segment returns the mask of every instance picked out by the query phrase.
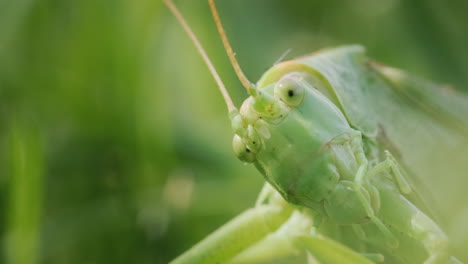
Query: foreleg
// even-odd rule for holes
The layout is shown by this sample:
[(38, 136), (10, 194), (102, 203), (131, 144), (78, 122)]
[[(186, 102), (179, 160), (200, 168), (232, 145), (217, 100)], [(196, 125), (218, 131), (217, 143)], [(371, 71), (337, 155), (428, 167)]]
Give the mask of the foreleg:
[(243, 264), (258, 263), (317, 263), (340, 264), (369, 264), (373, 263), (371, 259), (375, 261), (383, 261), (383, 256), (379, 254), (360, 254), (345, 246), (327, 237), (317, 234), (311, 234), (309, 231), (313, 225), (312, 218), (308, 215), (296, 210), (286, 222), (276, 231), (270, 234), (232, 259), (229, 263)]
[(402, 168), (398, 165), (398, 163), (391, 153), (389, 151), (385, 151), (386, 156), (387, 156), (386, 160), (378, 164), (373, 168), (369, 171), (369, 177), (371, 177), (378, 174), (379, 173), (388, 169), (390, 169), (395, 180), (400, 190), (403, 194), (408, 194), (411, 192), (411, 188), (403, 173), (403, 172)]
[(264, 237), (278, 229), (290, 216), (294, 208), (288, 205), (282, 207), (273, 205), (262, 205), (246, 211), (223, 226), (210, 235), (170, 263), (174, 264), (179, 263), (224, 263), (245, 249), (264, 238)]
[(357, 195), (369, 218), (378, 228), (384, 235), (386, 243), (389, 247), (398, 247), (398, 241), (388, 228), (384, 224), (376, 215), (376, 213), (373, 207), (369, 196), (366, 196), (363, 190), (364, 186), (367, 185), (371, 188), (373, 187), (369, 184), (369, 180), (372, 175), (368, 173), (368, 161), (363, 150), (362, 145), (362, 136), (360, 132), (356, 132), (352, 138), (351, 144), (359, 167), (354, 180), (353, 188)]

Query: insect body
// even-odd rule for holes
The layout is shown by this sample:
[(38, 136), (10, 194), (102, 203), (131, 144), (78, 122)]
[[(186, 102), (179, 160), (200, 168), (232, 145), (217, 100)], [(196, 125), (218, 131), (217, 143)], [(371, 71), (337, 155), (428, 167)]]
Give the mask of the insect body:
[[(219, 20), (213, 1), (209, 0), (217, 26), (236, 72), (250, 95), (239, 110), (235, 108), (206, 54), (177, 10), (170, 1), (165, 1), (178, 18), (197, 46), (218, 83), (228, 106), (229, 114), (234, 132), (233, 147), (235, 153), (241, 161), (254, 164), (269, 184), (261, 194), (256, 208), (244, 214), (175, 261), (179, 263), (190, 262), (216, 263), (231, 260), (241, 263), (258, 262), (255, 258), (261, 255), (263, 248), (282, 243), (266, 237), (270, 233), (286, 234), (294, 246), (315, 256), (327, 263), (344, 263), (345, 259), (354, 259), (354, 263), (368, 263), (365, 259), (329, 240), (318, 241), (318, 237), (325, 235), (367, 256), (383, 254), (389, 263), (458, 263), (456, 259), (450, 256), (447, 236), (431, 218), (413, 194), (402, 166), (389, 150), (394, 147), (386, 137), (386, 132), (380, 116), (367, 113), (361, 109), (369, 110), (368, 103), (362, 95), (394, 90), (381, 74), (378, 68), (365, 57), (362, 47), (357, 46), (343, 47), (296, 59), (278, 64), (268, 71), (256, 85), (251, 84), (243, 74), (235, 59)], [(335, 261), (332, 256), (326, 254), (332, 247), (344, 258)], [(263, 222), (264, 216), (263, 211), (274, 224)], [(242, 233), (246, 233), (244, 239), (235, 238)], [(290, 204), (284, 203), (277, 193)], [(221, 253), (211, 253), (215, 249)]]
[[(254, 161), (256, 166), (262, 173), (270, 184), (276, 188), (288, 202), (317, 210), (343, 224), (358, 224), (371, 220), (382, 227), (382, 231), (389, 235), (389, 232), (375, 216), (374, 211), (378, 210), (379, 204), (377, 195), (373, 188), (368, 189), (363, 185), (367, 182), (368, 170), (368, 161), (364, 152), (361, 133), (351, 128), (341, 111), (329, 100), (306, 81), (307, 72), (293, 72), (285, 75), (279, 81), (264, 88), (266, 95), (260, 94), (258, 99), (253, 97), (244, 103), (243, 110), (246, 122), (246, 131), (238, 131), (233, 144), (238, 156), (245, 161)], [(266, 106), (258, 104), (262, 96), (270, 96)], [(248, 128), (257, 126), (257, 121), (261, 122), (260, 128), (249, 133)], [(262, 112), (262, 109), (278, 109), (275, 114)], [(269, 130), (266, 137), (257, 132), (262, 130)], [(248, 160), (243, 159), (249, 153)], [(345, 201), (348, 206), (341, 206)], [(266, 121), (272, 119), (273, 123)]]
[[(300, 62), (290, 61), (271, 69), (260, 82), (258, 93), (245, 101), (239, 115), (234, 116), (233, 121), (236, 134), (233, 141), (234, 150), (239, 158), (246, 162), (253, 162), (269, 183), (290, 203), (310, 208), (322, 216), (339, 225), (352, 225), (356, 232), (366, 235), (365, 229), (372, 225), (372, 233), (380, 238), (378, 247), (385, 251), (396, 252), (400, 242), (422, 246), (428, 255), (426, 263), (444, 263), (448, 262), (447, 237), (433, 221), (401, 194), (409, 194), (411, 189), (394, 157), (386, 150), (378, 147), (377, 138), (366, 136), (351, 125), (342, 112), (343, 107), (332, 102), (339, 102), (338, 98), (331, 96), (334, 92), (317, 71)], [(333, 57), (337, 54), (347, 54), (351, 56), (362, 56), (361, 47), (347, 47), (321, 55)], [(394, 222), (388, 211), (401, 216), (402, 212), (408, 212), (404, 218)], [(397, 206), (401, 212), (391, 211), (390, 206)], [(390, 195), (382, 199), (380, 191)], [(280, 72), (277, 78), (268, 76)]]

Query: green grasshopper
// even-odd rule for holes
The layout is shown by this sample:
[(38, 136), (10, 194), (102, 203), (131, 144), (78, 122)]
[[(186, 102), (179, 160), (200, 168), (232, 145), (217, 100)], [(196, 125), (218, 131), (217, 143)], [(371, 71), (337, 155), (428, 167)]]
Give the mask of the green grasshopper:
[[(384, 261), (388, 263), (460, 263), (451, 253), (452, 235), (448, 236), (440, 226), (449, 226), (454, 210), (462, 210), (464, 205), (430, 205), (438, 213), (447, 216), (436, 223), (433, 215), (413, 190), (412, 179), (434, 180), (462, 176), (463, 172), (453, 169), (466, 167), (463, 158), (441, 159), (441, 155), (464, 153), (468, 147), (468, 119), (464, 116), (468, 111), (468, 97), (446, 89), (441, 89), (398, 70), (377, 64), (366, 57), (361, 46), (351, 46), (331, 49), (277, 64), (265, 73), (255, 86), (244, 75), (236, 60), (223, 29), (213, 1), (209, 1), (214, 18), (228, 55), (237, 75), (249, 94), (239, 110), (235, 107), (225, 87), (201, 45), (171, 0), (164, 0), (190, 36), (215, 79), (226, 102), (234, 134), (233, 147), (236, 156), (245, 163), (253, 163), (267, 182), (258, 199), (256, 207), (245, 212), (176, 259), (173, 263), (286, 263), (368, 263)], [(437, 138), (449, 135), (450, 139), (446, 149), (433, 149)], [(440, 190), (429, 190), (437, 200), (448, 190), (442, 182)], [(456, 189), (457, 197), (462, 197), (463, 189)], [(398, 115), (412, 115), (410, 119)], [(409, 123), (404, 120), (422, 120)], [(404, 153), (416, 153), (411, 156)]]

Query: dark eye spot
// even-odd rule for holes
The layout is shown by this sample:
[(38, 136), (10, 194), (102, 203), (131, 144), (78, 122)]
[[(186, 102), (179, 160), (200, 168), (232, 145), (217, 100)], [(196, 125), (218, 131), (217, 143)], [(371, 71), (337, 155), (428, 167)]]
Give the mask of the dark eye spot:
[(294, 95), (294, 91), (292, 90), (288, 90), (288, 95), (289, 97), (293, 97)]
[(254, 142), (253, 140), (253, 144), (256, 144), (255, 140)]
[(246, 148), (246, 152), (250, 153), (250, 149), (248, 148)]

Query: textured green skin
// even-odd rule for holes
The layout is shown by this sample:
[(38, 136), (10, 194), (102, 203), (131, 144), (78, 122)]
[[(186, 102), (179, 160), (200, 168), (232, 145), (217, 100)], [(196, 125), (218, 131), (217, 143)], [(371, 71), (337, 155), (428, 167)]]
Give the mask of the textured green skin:
[[(455, 212), (462, 212), (466, 207), (464, 201), (468, 165), (466, 158), (468, 147), (468, 97), (444, 86), (437, 85), (395, 69), (373, 63), (365, 56), (363, 48), (359, 46), (350, 46), (337, 49), (327, 50), (280, 64), (266, 72), (258, 84), (261, 88), (276, 81), (287, 72), (299, 69), (312, 73), (314, 78), (311, 82), (324, 94), (342, 110), (352, 127), (356, 128), (369, 138), (375, 138), (380, 147), (390, 150), (411, 175), (414, 182), (413, 187), (427, 199), (432, 196), (431, 205), (444, 227), (449, 228)], [(463, 236), (468, 237), (466, 230)], [(412, 202), (418, 198), (412, 197)]]
[[(424, 106), (419, 109), (413, 105), (410, 106), (402, 100), (412, 100), (416, 98), (403, 98), (402, 91), (389, 84), (375, 68), (385, 73), (384, 67), (369, 64), (363, 53), (363, 49), (357, 45), (328, 51), (279, 64), (268, 71), (259, 82), (258, 87), (265, 87), (266, 91), (286, 73), (294, 71), (303, 71), (311, 74), (310, 82), (340, 108), (352, 127), (362, 132), (367, 155), (370, 160), (376, 159), (384, 149), (390, 149), (400, 156), (400, 160), (411, 168), (426, 171), (415, 176), (423, 179), (428, 174), (435, 179), (439, 176), (430, 171), (432, 165), (442, 163), (446, 173), (456, 177), (461, 174), (452, 173), (453, 167), (462, 168), (467, 166), (455, 158), (448, 162), (456, 163), (451, 166), (445, 166), (441, 159), (431, 164), (421, 163), (427, 160), (432, 160), (438, 155), (428, 151), (423, 152), (412, 148), (419, 147), (423, 149), (435, 141), (420, 142), (420, 137), (431, 133), (431, 129), (421, 130), (419, 121), (409, 122), (402, 113), (417, 114), (425, 119), (432, 118), (429, 126), (434, 126), (434, 121), (440, 121), (441, 130), (453, 129), (450, 139), (461, 143), (459, 152), (466, 151), (466, 119), (462, 121), (462, 113), (468, 113), (466, 101), (454, 99), (461, 111), (453, 111), (453, 105), (448, 104), (452, 98), (426, 83), (421, 84), (408, 77), (410, 87), (405, 87), (405, 80), (399, 79), (399, 87), (407, 88), (410, 93), (422, 94), (427, 97), (418, 97), (414, 103)], [(309, 159), (308, 167), (318, 162), (323, 164), (311, 175), (296, 176), (298, 166), (303, 171), (299, 164), (303, 164), (304, 157), (310, 157), (311, 138), (292, 131), (301, 128), (297, 127), (290, 130), (284, 129), (282, 135), (295, 134), (287, 137), (301, 143), (294, 145), (294, 150), (287, 150), (291, 156), (296, 150), (299, 155), (292, 157), (288, 156), (287, 162), (281, 164), (281, 159), (275, 158), (274, 150), (289, 144), (282, 139), (269, 141), (274, 146), (267, 146), (266, 154), (258, 153), (256, 166), (289, 202), (314, 208), (316, 207), (310, 203), (324, 197), (322, 193), (330, 188), (331, 181), (324, 182), (328, 175), (326, 163), (329, 158), (324, 154), (317, 157), (317, 161)], [(391, 254), (402, 261), (406, 258), (409, 263), (421, 262), (423, 254), (417, 253), (424, 235), (407, 234), (411, 229), (411, 223), (416, 215), (424, 215), (420, 219), (426, 229), (431, 230), (442, 238), (444, 234), (435, 223), (420, 210), (425, 208), (420, 199), (413, 194), (405, 197), (387, 195), (383, 203), (380, 217), (393, 220), (392, 215), (400, 215), (406, 211), (406, 216), (393, 223), (385, 223), (398, 234), (402, 234), (398, 238), (404, 246), (396, 250), (388, 250), (384, 247), (378, 248)], [(296, 189), (291, 190), (291, 181), (317, 184), (325, 187), (320, 191), (313, 190), (317, 198), (305, 198), (302, 194), (313, 188), (294, 184)], [(392, 182), (378, 177), (372, 182), (381, 192), (386, 193), (393, 188), (398, 195), (398, 190), (392, 186)], [(313, 112), (302, 109), (301, 114), (309, 118), (316, 118)], [(375, 236), (373, 246), (379, 243), (378, 231), (368, 236)], [(449, 206), (443, 206), (435, 211), (446, 212)], [(428, 86), (431, 92), (415, 92)], [(402, 131), (413, 129), (407, 135), (402, 135)], [(282, 130), (283, 123), (272, 130)], [(316, 175), (321, 175), (319, 179), (309, 179)], [(415, 140), (412, 144), (408, 141), (408, 137)], [(293, 122), (290, 120), (285, 120), (285, 125)], [(409, 252), (404, 252), (405, 247), (411, 249)], [(443, 110), (436, 114), (434, 109)], [(407, 125), (403, 127), (398, 126), (399, 123)], [(382, 110), (382, 104), (388, 107)], [(440, 195), (440, 189), (434, 192)], [(397, 111), (395, 107), (404, 108)], [(315, 130), (323, 128), (314, 126)], [(328, 120), (323, 123), (327, 127)], [(434, 99), (438, 95), (441, 99)], [(450, 149), (446, 153), (454, 152)], [(384, 206), (389, 203), (393, 206)], [(315, 133), (311, 130), (309, 135)], [(294, 113), (292, 119), (296, 118)]]
[[(429, 191), (438, 199), (443, 197), (449, 185), (453, 187), (454, 197), (463, 197), (463, 186), (453, 186), (446, 178), (457, 180), (457, 171), (468, 171), (467, 164), (456, 153), (465, 153), (468, 146), (468, 124), (462, 113), (468, 113), (468, 99), (442, 92), (431, 84), (415, 79), (395, 70), (371, 63), (364, 55), (361, 46), (351, 46), (326, 51), (278, 64), (265, 73), (257, 85), (263, 92), (273, 96), (273, 87), (278, 80), (289, 72), (304, 72), (308, 74), (305, 102), (296, 109), (291, 110), (280, 122), (268, 126), (272, 137), (262, 139), (262, 146), (256, 153), (255, 165), (276, 190), (290, 203), (298, 205), (294, 210), (302, 211), (301, 206), (311, 208), (316, 216), (323, 215), (327, 218), (319, 228), (319, 232), (359, 252), (384, 253), (387, 263), (422, 263), (428, 256), (427, 244), (431, 235), (443, 244), (445, 235), (435, 222), (430, 219), (434, 216), (415, 193), (403, 196), (391, 176), (384, 172), (367, 181), (369, 197), (377, 215), (398, 239), (400, 246), (396, 248), (389, 248), (383, 240), (382, 232), (373, 224), (361, 218), (364, 212), (357, 201), (346, 204), (346, 195), (331, 197), (330, 193), (338, 187), (338, 180), (353, 181), (359, 164), (353, 151), (361, 146), (371, 167), (384, 160), (383, 151), (390, 150), (396, 157), (400, 165), (406, 168), (420, 193), (428, 194), (418, 187), (425, 185), (420, 181), (436, 181), (440, 186), (432, 184)], [(255, 245), (238, 241), (226, 247), (225, 252), (218, 253), (226, 259), (233, 255), (232, 247), (243, 256), (241, 260), (250, 260), (263, 256), (261, 252), (278, 253), (275, 249), (284, 239), (297, 242), (296, 236), (284, 235), (274, 243), (268, 237), (261, 239), (256, 235)], [(235, 233), (234, 229), (226, 233), (223, 228), (177, 259), (174, 263), (199, 263), (215, 248)], [(431, 202), (429, 207), (442, 216), (441, 223), (449, 227), (448, 215), (463, 206), (459, 203), (454, 202), (446, 206)], [(312, 243), (294, 243), (296, 246), (318, 255), (334, 247), (330, 244), (323, 243), (323, 248), (312, 247)], [(335, 144), (333, 140), (344, 135), (354, 136), (362, 132), (362, 143)], [(290, 234), (296, 232), (314, 241), (318, 241), (305, 230), (292, 228)], [(345, 258), (360, 258), (354, 253), (343, 248), (338, 252)], [(350, 223), (359, 224), (366, 237), (362, 238), (351, 228)], [(255, 230), (257, 224), (244, 223), (242, 230)], [(329, 256), (324, 258), (324, 263), (342, 263)], [(380, 211), (373, 189), (368, 186), (373, 186), (380, 195)], [(331, 205), (334, 216), (329, 218), (325, 204)], [(441, 138), (449, 140), (451, 144), (442, 144), (436, 141)], [(254, 120), (245, 109), (240, 111), (250, 120)], [(463, 254), (463, 244), (454, 244), (460, 248), (457, 254)], [(443, 156), (453, 152), (454, 157), (449, 159)], [(238, 220), (233, 220), (230, 226), (238, 225)], [(313, 218), (304, 213), (304, 220)], [(265, 263), (274, 263), (276, 259), (270, 259)], [(281, 204), (285, 209), (292, 206)], [(289, 225), (284, 221), (283, 227)], [(367, 261), (361, 258), (362, 264)], [(458, 240), (455, 233), (453, 239)]]
[[(257, 155), (256, 167), (263, 172), (266, 178), (272, 185), (277, 187), (280, 192), (289, 202), (302, 205), (307, 204), (311, 207), (315, 207), (313, 202), (322, 201), (338, 181), (338, 177), (329, 166), (331, 162), (331, 153), (325, 150), (325, 144), (335, 137), (352, 131), (349, 125), (341, 112), (318, 92), (310, 87), (306, 90), (305, 103), (298, 108), (291, 110), (285, 120), (271, 129), (272, 137), (265, 142), (264, 147)], [(264, 89), (272, 94), (273, 84)], [(322, 175), (319, 177), (309, 177), (310, 173), (316, 173)], [(312, 115), (317, 118), (313, 120), (306, 118)]]
[(257, 263), (306, 263), (311, 255), (321, 263), (358, 264), (371, 264), (372, 262), (342, 244), (323, 236), (309, 235), (312, 224), (312, 217), (306, 212), (301, 212), (294, 206), (287, 203), (278, 196), (271, 198), (269, 203), (257, 206), (244, 212), (226, 224), (171, 262), (172, 264), (189, 263), (234, 263), (238, 264)]
[(277, 229), (291, 215), (292, 209), (285, 206), (281, 207), (275, 206), (263, 206), (254, 210), (251, 209), (243, 213), (208, 237), (201, 243), (197, 244), (189, 251), (176, 259), (172, 263), (224, 263), (239, 253), (244, 249), (257, 242), (269, 233)]

